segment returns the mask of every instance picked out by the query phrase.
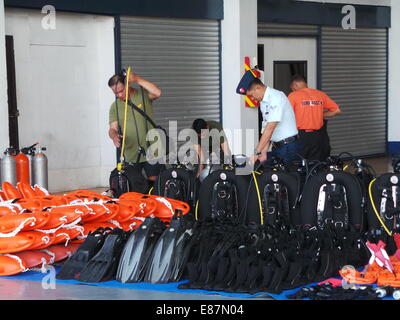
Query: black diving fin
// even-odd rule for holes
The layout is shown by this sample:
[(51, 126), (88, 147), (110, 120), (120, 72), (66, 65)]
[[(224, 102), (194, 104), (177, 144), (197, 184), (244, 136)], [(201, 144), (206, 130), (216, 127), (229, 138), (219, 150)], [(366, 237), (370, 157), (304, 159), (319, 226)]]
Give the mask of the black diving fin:
[(193, 243), (192, 243), (191, 239), (193, 235), (193, 229), (186, 229), (180, 236), (177, 241), (175, 249), (173, 269), (171, 273), (169, 281), (172, 282), (180, 281), (185, 270)]
[[(151, 283), (165, 283), (170, 282), (173, 277), (174, 269), (176, 263), (181, 263), (176, 255), (183, 255), (185, 251), (177, 250), (177, 245), (181, 235), (184, 234), (184, 225), (181, 219), (178, 218), (171, 221), (170, 227), (166, 229), (158, 240), (153, 250), (144, 280)], [(180, 245), (184, 245), (181, 241)]]
[(121, 229), (117, 228), (108, 234), (105, 240), (103, 245), (99, 251), (85, 266), (81, 272), (79, 277), (79, 281), (92, 283), (105, 281), (114, 279), (118, 262), (124, 245), (126, 241), (127, 236), (131, 232), (126, 232)]
[(81, 244), (77, 250), (64, 264), (59, 272), (56, 277), (57, 279), (62, 280), (79, 279), (80, 273), (93, 256), (99, 251), (103, 244), (107, 233), (113, 230), (110, 228), (100, 228), (95, 231), (91, 233), (86, 237), (85, 241)]
[(141, 282), (144, 278), (147, 265), (155, 244), (166, 227), (163, 222), (158, 218), (149, 217), (144, 221), (140, 227), (133, 232), (127, 241), (123, 250), (119, 263), (116, 277), (117, 281), (125, 283), (137, 282)]

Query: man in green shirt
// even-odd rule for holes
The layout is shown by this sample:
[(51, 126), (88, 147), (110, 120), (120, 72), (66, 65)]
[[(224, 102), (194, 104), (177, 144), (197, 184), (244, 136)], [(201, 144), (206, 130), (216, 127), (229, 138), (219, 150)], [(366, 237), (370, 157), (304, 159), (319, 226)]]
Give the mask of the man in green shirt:
[[(163, 169), (164, 165), (158, 164), (152, 165), (147, 162), (145, 153), (140, 153), (140, 149), (147, 151), (149, 145), (146, 136), (148, 131), (152, 129), (151, 124), (137, 111), (128, 105), (128, 109), (126, 126), (125, 149), (124, 153), (125, 161), (129, 163), (138, 163), (145, 171), (149, 181), (155, 181), (159, 173)], [(125, 111), (125, 107), (126, 89), (124, 76), (120, 73), (110, 78), (108, 84), (111, 89), (117, 98), (115, 102), (111, 105), (109, 113), (109, 136), (117, 148), (121, 148), (122, 137), (119, 133), (119, 125), (121, 126), (121, 130), (123, 130)], [(143, 109), (150, 118), (153, 118), (153, 109), (152, 102), (161, 96), (161, 89), (155, 84), (143, 78), (131, 71), (128, 81), (129, 85), (136, 83), (143, 89), (139, 90), (129, 86), (128, 101)]]
[(231, 153), (227, 139), (222, 126), (219, 122), (213, 121), (206, 121), (203, 119), (196, 119), (193, 123), (192, 127), (196, 132), (198, 136), (198, 144), (193, 145), (199, 159), (198, 176), (204, 168), (208, 160), (214, 161), (210, 157), (213, 152), (220, 161), (220, 164), (224, 163), (224, 158), (228, 158), (231, 157)]

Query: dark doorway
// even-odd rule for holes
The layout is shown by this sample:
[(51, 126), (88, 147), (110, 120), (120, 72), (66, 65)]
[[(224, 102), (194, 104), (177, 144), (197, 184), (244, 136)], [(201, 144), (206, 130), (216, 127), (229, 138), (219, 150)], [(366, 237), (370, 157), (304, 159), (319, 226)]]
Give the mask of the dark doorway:
[[(257, 59), (257, 64), (258, 62), (257, 68), (262, 71), (264, 71), (265, 67), (264, 58), (264, 44), (258, 44), (257, 51), (258, 56)], [(259, 139), (261, 138), (262, 134), (261, 134), (263, 118), (262, 115), (261, 110), (262, 109), (258, 108), (258, 119)]]
[(19, 112), (17, 108), (16, 80), (15, 63), (14, 49), (14, 45), (13, 36), (6, 36), (6, 55), (7, 75), (8, 95), (9, 133), (9, 137), (10, 147), (14, 148), (19, 149), (18, 121)]
[(287, 95), (291, 94), (290, 84), (292, 77), (297, 74), (303, 76), (307, 81), (307, 61), (274, 61), (274, 87), (276, 90), (283, 91)]

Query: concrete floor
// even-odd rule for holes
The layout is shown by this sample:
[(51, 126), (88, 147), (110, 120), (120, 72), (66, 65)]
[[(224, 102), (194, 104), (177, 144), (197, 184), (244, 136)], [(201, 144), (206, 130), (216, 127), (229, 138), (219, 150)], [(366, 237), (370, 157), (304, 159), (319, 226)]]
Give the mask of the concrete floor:
[[(80, 285), (60, 284), (56, 284), (55, 289), (43, 289), (41, 282), (36, 282), (20, 280), (0, 279), (0, 300), (179, 300), (248, 300), (244, 298), (235, 298), (212, 294), (208, 295), (191, 294), (185, 293), (183, 294), (171, 292), (165, 292), (141, 290), (137, 290), (113, 288), (101, 287), (84, 284)], [(263, 295), (256, 298), (251, 298), (250, 300), (271, 300), (271, 296)]]

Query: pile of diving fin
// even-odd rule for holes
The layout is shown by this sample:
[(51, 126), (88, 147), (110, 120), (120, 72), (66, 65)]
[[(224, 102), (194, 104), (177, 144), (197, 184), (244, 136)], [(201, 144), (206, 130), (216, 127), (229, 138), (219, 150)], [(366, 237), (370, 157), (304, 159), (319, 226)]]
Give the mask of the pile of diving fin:
[(187, 259), (191, 248), (192, 226), (192, 222), (184, 217), (175, 217), (168, 226), (156, 218), (148, 218), (130, 237), (123, 251), (119, 264), (117, 272), (117, 280), (124, 283), (140, 282), (161, 283), (172, 282), (180, 280), (185, 269)]
[(99, 228), (95, 231), (90, 233), (79, 247), (75, 253), (67, 260), (56, 277), (61, 280), (67, 280), (72, 279), (84, 282), (99, 282), (115, 279), (116, 267), (123, 248), (131, 231), (124, 231), (119, 228), (112, 229), (110, 228)]
[(64, 265), (57, 275), (57, 279), (73, 279), (84, 282), (99, 282), (111, 280), (115, 280), (125, 283), (141, 282), (162, 283), (177, 281), (181, 279), (190, 250), (190, 241), (192, 233), (190, 218), (176, 215), (170, 222), (166, 222), (156, 217), (147, 217), (137, 230), (127, 232), (117, 228), (113, 230), (101, 228), (88, 235), (85, 241)]
[(369, 258), (367, 247), (363, 246), (364, 240), (362, 235), (333, 225), (322, 230), (316, 228), (296, 231), (285, 229), (279, 230), (266, 226), (220, 225), (205, 222), (198, 226), (192, 238), (192, 250), (187, 265), (189, 282), (179, 285), (180, 289), (200, 289), (238, 293), (254, 293), (261, 292), (278, 293), (314, 282), (318, 282), (333, 276), (338, 276), (338, 270), (345, 265), (362, 266)]

